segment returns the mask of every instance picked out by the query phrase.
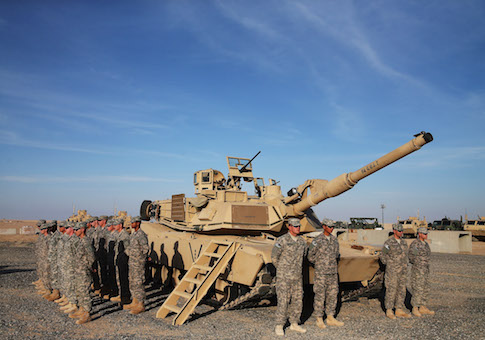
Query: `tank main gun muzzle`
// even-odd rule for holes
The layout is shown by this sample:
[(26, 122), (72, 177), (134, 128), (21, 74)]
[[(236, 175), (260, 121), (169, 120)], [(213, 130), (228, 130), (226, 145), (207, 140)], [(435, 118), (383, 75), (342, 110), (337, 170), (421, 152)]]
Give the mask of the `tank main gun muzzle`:
[[(303, 214), (308, 209), (326, 199), (332, 197), (339, 195), (353, 187), (357, 182), (396, 161), (418, 150), (424, 145), (433, 140), (432, 134), (424, 131), (414, 136), (415, 138), (398, 148), (394, 150), (354, 172), (345, 173), (329, 181), (323, 185), (309, 185), (311, 194), (307, 195), (300, 202), (286, 206), (286, 216), (298, 216)], [(323, 180), (313, 180), (313, 181), (321, 183)]]

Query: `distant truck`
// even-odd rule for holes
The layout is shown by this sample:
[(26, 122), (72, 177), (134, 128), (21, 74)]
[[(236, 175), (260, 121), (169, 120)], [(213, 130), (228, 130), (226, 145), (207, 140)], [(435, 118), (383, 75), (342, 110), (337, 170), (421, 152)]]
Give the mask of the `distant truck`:
[(398, 216), (398, 223), (403, 225), (403, 226), (404, 237), (416, 237), (417, 235), (417, 231), (419, 227), (424, 227), (428, 228), (428, 224), (425, 217), (421, 220), (417, 217), (410, 217), (407, 219), (400, 220)]
[(470, 231), (472, 232), (472, 236), (480, 240), (485, 241), (485, 217), (483, 216), (482, 216), (475, 220), (469, 220), (467, 216), (466, 218), (466, 222), (462, 228), (466, 231)]
[(378, 219), (376, 218), (362, 217), (353, 217), (351, 218), (350, 219), (350, 224), (348, 225), (348, 229), (382, 229), (382, 226), (378, 223)]
[(434, 220), (429, 229), (436, 230), (456, 230), (458, 231), (463, 230), (463, 225), (462, 221), (458, 220), (451, 220), (446, 217), (441, 220)]

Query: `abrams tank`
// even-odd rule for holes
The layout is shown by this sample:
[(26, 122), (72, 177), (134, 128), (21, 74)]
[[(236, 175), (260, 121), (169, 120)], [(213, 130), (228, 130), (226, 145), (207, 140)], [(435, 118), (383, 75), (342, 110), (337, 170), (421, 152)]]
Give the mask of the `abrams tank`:
[[(352, 188), (362, 179), (417, 150), (434, 139), (430, 133), (421, 132), (410, 141), (378, 159), (353, 172), (345, 173), (331, 180), (311, 179), (292, 189), (284, 196), (278, 183), (272, 178), (266, 183), (263, 178), (254, 176), (252, 162), (259, 153), (251, 159), (239, 157), (227, 157), (228, 174), (227, 178), (219, 171), (211, 168), (194, 172), (195, 197), (187, 197), (183, 194), (174, 195), (169, 199), (153, 201), (143, 201), (139, 212), (144, 221), (141, 227), (147, 234), (151, 247), (150, 262), (156, 277), (166, 286), (171, 283), (174, 289), (158, 312), (156, 317), (165, 317), (170, 311), (181, 315), (190, 303), (194, 309), (198, 302), (192, 301), (194, 295), (209, 297), (218, 301), (223, 309), (231, 308), (274, 295), (275, 269), (271, 259), (271, 252), (277, 238), (287, 232), (285, 221), (291, 217), (299, 217), (301, 224), (301, 233), (308, 243), (322, 231), (321, 224), (311, 208), (328, 198), (337, 196)], [(378, 249), (347, 244), (340, 241), (341, 256), (338, 267), (340, 284), (351, 283), (351, 287), (369, 288), (379, 275)], [(313, 267), (307, 263), (304, 267), (304, 283), (313, 284)], [(242, 181), (254, 183), (254, 195), (240, 189)], [(213, 274), (213, 268), (220, 258), (226, 258), (225, 263)], [(190, 313), (177, 320), (173, 324), (182, 324)], [(205, 283), (205, 289), (200, 289)]]

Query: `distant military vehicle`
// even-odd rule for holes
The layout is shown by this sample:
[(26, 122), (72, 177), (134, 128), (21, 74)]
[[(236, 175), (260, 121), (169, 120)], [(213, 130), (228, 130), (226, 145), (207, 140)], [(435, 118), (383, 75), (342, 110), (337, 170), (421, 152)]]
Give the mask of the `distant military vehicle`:
[(446, 217), (440, 220), (436, 220), (431, 224), (430, 229), (435, 230), (454, 230), (458, 231), (463, 230), (463, 223), (459, 220), (451, 220)]
[(478, 217), (479, 218), (474, 220), (472, 219), (468, 219), (467, 215), (466, 217), (466, 221), (463, 227), (464, 231), (470, 231), (472, 232), (472, 236), (478, 239), (478, 240), (482, 240), (485, 241), (485, 218), (484, 216)]
[(416, 237), (417, 235), (417, 229), (420, 227), (424, 227), (428, 228), (428, 224), (425, 217), (421, 220), (417, 217), (409, 217), (408, 219), (400, 220), (398, 216), (398, 223), (403, 225), (404, 238), (405, 237)]
[(348, 229), (377, 229), (382, 228), (380, 224), (378, 223), (378, 219), (376, 218), (364, 217), (351, 217), (350, 220), (350, 224), (348, 225)]
[(74, 214), (67, 219), (67, 220), (73, 222), (82, 222), (87, 220), (92, 217), (92, 216), (87, 213), (87, 210), (78, 210), (77, 213), (77, 215), (73, 213)]
[[(223, 308), (232, 308), (253, 300), (275, 295), (275, 268), (271, 259), (271, 252), (277, 237), (287, 233), (285, 222), (289, 217), (298, 217), (301, 222), (301, 231), (309, 244), (322, 230), (319, 220), (311, 208), (327, 198), (337, 196), (350, 189), (360, 180), (415, 151), (433, 140), (431, 133), (421, 132), (405, 144), (356, 171), (343, 174), (331, 180), (311, 179), (290, 190), (286, 197), (282, 195), (281, 188), (273, 178), (266, 184), (263, 178), (253, 176), (252, 162), (259, 153), (251, 159), (239, 157), (227, 157), (229, 172), (227, 180), (220, 171), (212, 169), (201, 170), (194, 173), (194, 184), (196, 197), (187, 197), (183, 194), (173, 195), (169, 199), (153, 201), (143, 201), (140, 208), (140, 214), (143, 220), (152, 222), (144, 222), (141, 227), (147, 233), (152, 250), (150, 256), (153, 260), (150, 264), (163, 282), (172, 281), (175, 287), (157, 313), (157, 317), (163, 318), (172, 312), (176, 313), (173, 323), (179, 325), (185, 322), (204, 295), (220, 302)], [(339, 267), (339, 279), (341, 283), (359, 283), (358, 292), (371, 287), (378, 281), (379, 262), (376, 250), (369, 247), (353, 246), (342, 243)], [(313, 283), (313, 268), (305, 265), (304, 282)], [(241, 181), (254, 183), (254, 195), (241, 190)]]

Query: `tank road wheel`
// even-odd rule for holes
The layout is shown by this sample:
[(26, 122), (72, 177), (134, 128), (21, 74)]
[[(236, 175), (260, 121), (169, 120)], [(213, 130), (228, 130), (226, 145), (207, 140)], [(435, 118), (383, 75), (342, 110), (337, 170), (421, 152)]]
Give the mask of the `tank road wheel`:
[(140, 215), (141, 219), (145, 221), (149, 221), (150, 219), (149, 210), (150, 204), (151, 206), (152, 201), (146, 200), (144, 200), (141, 205), (140, 210)]

